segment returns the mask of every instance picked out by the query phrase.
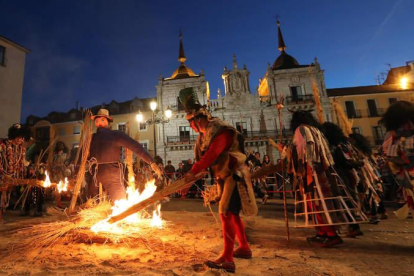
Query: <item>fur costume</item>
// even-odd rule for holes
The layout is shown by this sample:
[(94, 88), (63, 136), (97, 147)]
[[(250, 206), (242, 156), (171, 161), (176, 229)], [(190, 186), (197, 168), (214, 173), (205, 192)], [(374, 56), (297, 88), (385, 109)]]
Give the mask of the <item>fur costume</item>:
[[(219, 184), (219, 194), (220, 198), (219, 213), (222, 214), (226, 213), (230, 200), (231, 196), (236, 185), (241, 199), (243, 213), (246, 215), (256, 215), (258, 211), (254, 195), (249, 169), (245, 164), (246, 156), (241, 149), (243, 141), (243, 139), (240, 139), (239, 134), (234, 128), (217, 118), (213, 118), (209, 120), (209, 126), (205, 135), (200, 134), (197, 139), (195, 149), (195, 154), (196, 160), (200, 160), (201, 156), (207, 151), (212, 141), (218, 134), (224, 130), (230, 130), (233, 136), (233, 142), (231, 148), (227, 151), (222, 153), (213, 164), (211, 167), (216, 177), (221, 180)], [(233, 171), (229, 169), (229, 162), (232, 157), (238, 161)], [(235, 180), (234, 174), (238, 175), (238, 180)]]

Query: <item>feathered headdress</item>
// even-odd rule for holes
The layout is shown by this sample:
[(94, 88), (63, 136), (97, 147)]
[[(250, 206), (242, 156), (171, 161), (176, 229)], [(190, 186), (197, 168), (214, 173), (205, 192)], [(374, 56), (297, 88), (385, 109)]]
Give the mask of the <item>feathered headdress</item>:
[(199, 115), (203, 115), (207, 116), (208, 119), (211, 119), (211, 115), (209, 111), (207, 109), (205, 105), (201, 105), (198, 99), (198, 97), (196, 93), (192, 87), (188, 88), (186, 88), (181, 90), (179, 93), (179, 99), (180, 101), (183, 105), (187, 114), (186, 115), (186, 120), (190, 120)]

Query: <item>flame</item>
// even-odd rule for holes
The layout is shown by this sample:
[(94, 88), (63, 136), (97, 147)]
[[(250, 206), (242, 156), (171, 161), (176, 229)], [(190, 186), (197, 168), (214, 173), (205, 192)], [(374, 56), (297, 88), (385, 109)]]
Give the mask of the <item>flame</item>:
[(64, 183), (63, 183), (61, 179), (57, 185), (58, 192), (61, 193), (62, 191), (65, 192), (67, 191), (68, 185), (68, 181), (66, 177), (65, 176)]
[(152, 227), (162, 228), (163, 222), (161, 218), (161, 213), (160, 208), (161, 210), (161, 206), (162, 205), (158, 204), (156, 210), (153, 211), (153, 216), (151, 224)]
[(46, 178), (43, 183), (43, 187), (47, 188), (50, 187), (51, 187), (51, 182), (47, 171), (45, 171)]
[(140, 194), (138, 190), (134, 190), (131, 186), (127, 188), (127, 199), (116, 200), (114, 204), (111, 208), (113, 213), (107, 218), (97, 223), (91, 227), (91, 230), (96, 233), (101, 232), (107, 232), (115, 234), (125, 234), (123, 227), (125, 225), (132, 225), (137, 226), (145, 224), (155, 227), (162, 228), (163, 223), (161, 217), (160, 205), (157, 206), (157, 210), (153, 214), (153, 218), (151, 222), (144, 217), (145, 212), (140, 212), (133, 214), (122, 220), (118, 222), (111, 224), (107, 221), (112, 217), (117, 215), (123, 212), (131, 207), (136, 204), (152, 196), (155, 192), (157, 188), (156, 184), (154, 179), (146, 183), (144, 191)]
[(128, 184), (129, 184), (128, 186), (132, 188), (134, 192), (135, 190), (135, 178), (134, 176), (130, 176), (129, 179)]

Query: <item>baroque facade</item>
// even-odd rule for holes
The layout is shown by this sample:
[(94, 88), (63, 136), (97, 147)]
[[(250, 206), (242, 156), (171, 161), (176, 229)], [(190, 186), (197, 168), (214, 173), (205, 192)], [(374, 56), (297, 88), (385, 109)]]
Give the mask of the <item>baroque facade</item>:
[[(196, 134), (192, 132), (185, 118), (185, 111), (178, 101), (178, 94), (181, 89), (192, 86), (197, 91), (200, 102), (208, 106), (213, 116), (221, 118), (242, 132), (245, 137), (245, 148), (250, 151), (260, 152), (262, 157), (267, 153), (275, 162), (279, 157), (279, 153), (269, 145), (268, 139), (287, 139), (291, 134), (289, 130), (291, 111), (302, 109), (307, 110), (315, 110), (315, 99), (312, 92), (315, 87), (319, 92), (325, 120), (331, 121), (332, 116), (330, 103), (327, 96), (324, 78), (324, 72), (315, 58), (314, 64), (302, 65), (294, 58), (286, 53), (286, 47), (278, 21), (279, 54), (272, 67), (268, 64), (266, 72), (257, 89), (256, 93), (251, 93), (249, 77), (250, 73), (245, 64), (241, 69), (234, 54), (230, 71), (226, 66), (222, 75), (225, 89), (224, 96), (219, 89), (215, 100), (211, 98), (208, 84), (202, 72), (198, 75), (185, 65), (186, 58), (184, 52), (182, 36), (180, 36), (179, 60), (180, 65), (170, 78), (160, 78), (157, 87), (157, 98), (161, 111), (168, 107), (172, 108), (174, 114), (169, 123), (158, 125), (157, 144), (157, 153), (165, 160), (171, 160), (174, 165), (193, 157), (193, 150)], [(279, 116), (276, 105), (282, 95), (284, 99), (284, 108), (282, 112), (282, 128), (279, 124)]]

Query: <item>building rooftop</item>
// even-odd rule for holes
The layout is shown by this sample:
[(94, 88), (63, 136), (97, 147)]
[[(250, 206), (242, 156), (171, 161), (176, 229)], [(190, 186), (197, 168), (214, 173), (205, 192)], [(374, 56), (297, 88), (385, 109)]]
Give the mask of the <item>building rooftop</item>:
[(333, 97), (353, 95), (376, 94), (381, 93), (404, 92), (408, 92), (413, 90), (414, 88), (413, 86), (409, 87), (406, 89), (402, 89), (402, 87), (398, 84), (391, 84), (387, 85), (379, 85), (363, 86), (351, 87), (337, 88), (327, 89), (327, 93), (328, 97)]
[[(157, 99), (155, 98), (145, 98), (141, 99), (135, 98), (124, 102), (118, 102), (113, 100), (108, 104), (103, 103), (89, 108), (93, 114), (97, 113), (99, 109), (104, 108), (109, 110), (110, 116), (113, 116), (137, 112), (138, 110), (143, 111), (150, 111), (150, 102)], [(46, 117), (40, 117), (33, 115), (29, 115), (26, 119), (26, 123), (29, 125), (33, 125), (37, 122), (43, 120), (49, 121), (51, 123), (60, 123), (79, 120), (83, 119), (85, 109), (82, 108), (80, 109), (73, 108), (67, 112), (59, 112), (53, 111), (49, 113)], [(139, 106), (133, 106), (134, 103), (139, 103)]]
[(166, 80), (182, 79), (186, 78), (195, 77), (199, 77), (199, 75), (195, 74), (194, 71), (185, 65), (186, 57), (184, 51), (183, 43), (182, 39), (183, 37), (181, 33), (180, 34), (179, 39), (180, 37), (179, 54), (178, 60), (180, 63), (180, 65), (173, 73), (170, 78), (166, 78)]
[(2, 40), (13, 45), (26, 53), (31, 53), (29, 52), (31, 51), (26, 48), (11, 40), (1, 35), (0, 36), (0, 40)]
[(411, 67), (410, 65), (406, 65), (406, 66), (397, 67), (393, 68), (390, 69), (387, 75), (387, 77), (383, 84), (385, 85), (388, 84), (395, 84), (399, 83), (401, 78), (411, 71)]
[(308, 65), (300, 65), (296, 59), (292, 56), (286, 53), (286, 47), (282, 33), (279, 20), (277, 21), (278, 31), (278, 49), (281, 53), (278, 58), (277, 58), (273, 64), (272, 69), (275, 70), (291, 69), (294, 68), (308, 67)]

